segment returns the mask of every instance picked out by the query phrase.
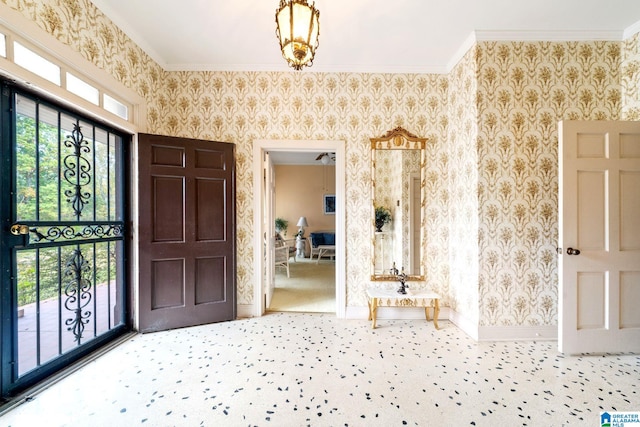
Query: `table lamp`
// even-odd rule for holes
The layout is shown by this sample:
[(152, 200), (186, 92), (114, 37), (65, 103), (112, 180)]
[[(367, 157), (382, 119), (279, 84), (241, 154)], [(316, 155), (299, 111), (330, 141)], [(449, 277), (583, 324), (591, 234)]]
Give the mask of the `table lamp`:
[(308, 227), (308, 225), (306, 217), (302, 216), (303, 217), (300, 217), (297, 223), (297, 226), (300, 227), (297, 234), (298, 237), (303, 238), (304, 236), (304, 227)]

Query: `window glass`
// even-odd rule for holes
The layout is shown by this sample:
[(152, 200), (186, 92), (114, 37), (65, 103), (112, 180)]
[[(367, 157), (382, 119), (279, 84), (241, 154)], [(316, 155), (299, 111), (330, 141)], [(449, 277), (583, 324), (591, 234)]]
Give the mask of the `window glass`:
[(4, 34), (0, 33), (0, 56), (7, 58), (6, 57), (6, 38)]
[(98, 89), (94, 87), (70, 73), (66, 72), (66, 80), (67, 90), (75, 94), (96, 105), (100, 104), (99, 103), (99, 93)]
[(104, 108), (108, 111), (128, 121), (128, 107), (110, 96), (104, 93)]
[(14, 42), (14, 62), (18, 65), (60, 86), (60, 67), (49, 61), (17, 42)]

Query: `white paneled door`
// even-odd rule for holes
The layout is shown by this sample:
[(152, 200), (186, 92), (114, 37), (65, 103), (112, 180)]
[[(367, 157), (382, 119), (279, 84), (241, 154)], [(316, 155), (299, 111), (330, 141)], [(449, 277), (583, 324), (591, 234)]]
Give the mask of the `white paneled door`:
[(563, 121), (559, 127), (559, 351), (567, 354), (618, 352), (640, 352), (640, 122), (582, 121)]

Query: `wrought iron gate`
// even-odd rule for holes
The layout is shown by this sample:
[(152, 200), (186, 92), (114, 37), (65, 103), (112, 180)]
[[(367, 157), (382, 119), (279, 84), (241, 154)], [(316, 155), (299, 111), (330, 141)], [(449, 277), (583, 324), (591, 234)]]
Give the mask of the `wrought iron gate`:
[(126, 212), (125, 208), (127, 135), (121, 133), (4, 83), (2, 89), (2, 198), (0, 205), (3, 221), (2, 232), (2, 397), (8, 396), (31, 385), (127, 331), (126, 265)]

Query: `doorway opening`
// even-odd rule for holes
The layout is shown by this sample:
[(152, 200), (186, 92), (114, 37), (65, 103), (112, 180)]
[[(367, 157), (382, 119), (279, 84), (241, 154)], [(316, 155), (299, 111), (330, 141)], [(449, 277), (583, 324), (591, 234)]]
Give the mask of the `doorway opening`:
[[(335, 219), (334, 228), (335, 242), (334, 259), (325, 256), (320, 260), (301, 257), (295, 262), (290, 258), (289, 273), (291, 272), (291, 266), (299, 262), (300, 271), (305, 266), (314, 267), (329, 262), (333, 264), (333, 275), (335, 286), (335, 312), (337, 317), (344, 318), (346, 302), (345, 273), (345, 158), (343, 141), (302, 141), (260, 140), (254, 142), (254, 188), (260, 191), (260, 197), (254, 198), (254, 222), (256, 226), (254, 253), (255, 276), (254, 303), (254, 315), (261, 316), (269, 309), (274, 290), (269, 279), (277, 274), (274, 257), (275, 239), (266, 236), (275, 236), (275, 214), (274, 203), (275, 185), (273, 156), (277, 157), (283, 153), (296, 154), (311, 154), (321, 152), (335, 153)], [(311, 255), (310, 244), (307, 240), (302, 251)], [(291, 224), (290, 234), (295, 234), (298, 228), (297, 223)], [(322, 198), (318, 203), (318, 209), (322, 209)], [(285, 270), (282, 279), (287, 277)], [(309, 237), (307, 232), (305, 238)]]
[(335, 197), (335, 169), (333, 153), (301, 152), (276, 152), (268, 152), (273, 166), (273, 209), (271, 210), (275, 228), (274, 274), (266, 277), (267, 291), (266, 310), (274, 312), (302, 312), (335, 313), (335, 257), (333, 249), (320, 252), (319, 244), (332, 244), (335, 233), (335, 213), (332, 208), (332, 201)]

